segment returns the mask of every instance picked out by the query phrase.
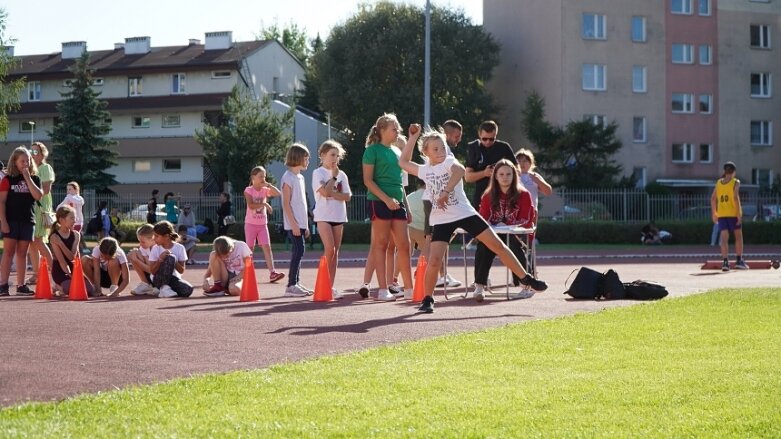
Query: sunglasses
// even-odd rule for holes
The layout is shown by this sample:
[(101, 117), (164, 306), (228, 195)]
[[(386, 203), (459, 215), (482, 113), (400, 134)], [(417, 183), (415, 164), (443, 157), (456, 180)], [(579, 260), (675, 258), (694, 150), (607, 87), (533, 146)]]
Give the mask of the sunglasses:
[(496, 137), (482, 137), (481, 140), (485, 142), (492, 142), (496, 140)]
[(31, 154), (35, 156), (40, 154), (40, 151), (36, 150), (32, 150), (31, 153)]

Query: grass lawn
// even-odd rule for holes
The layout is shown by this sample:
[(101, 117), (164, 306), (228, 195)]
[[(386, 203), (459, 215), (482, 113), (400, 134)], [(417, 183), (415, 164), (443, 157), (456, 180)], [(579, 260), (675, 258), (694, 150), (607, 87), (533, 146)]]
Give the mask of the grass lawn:
[(781, 289), (721, 290), (721, 291), (571, 317), (523, 323), (490, 330), (407, 343), (260, 370), (188, 378), (157, 385), (84, 396), (58, 403), (36, 403), (0, 410), (0, 431), (4, 437), (224, 437), (247, 436), (272, 437), (580, 437), (780, 437), (781, 429)]

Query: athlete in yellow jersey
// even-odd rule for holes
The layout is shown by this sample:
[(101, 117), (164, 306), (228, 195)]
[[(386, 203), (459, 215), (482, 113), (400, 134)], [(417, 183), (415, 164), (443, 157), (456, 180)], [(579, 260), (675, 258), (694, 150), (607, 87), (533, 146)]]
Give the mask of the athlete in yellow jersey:
[(739, 189), (740, 183), (736, 176), (736, 165), (732, 162), (726, 162), (723, 167), (724, 171), (722, 176), (716, 183), (711, 199), (712, 216), (714, 223), (718, 225), (720, 233), (721, 253), (723, 260), (722, 271), (729, 271), (728, 248), (729, 232), (733, 233), (735, 237), (735, 249), (737, 258), (735, 266), (736, 269), (748, 269), (749, 267), (743, 259), (742, 212), (742, 208), (739, 196)]

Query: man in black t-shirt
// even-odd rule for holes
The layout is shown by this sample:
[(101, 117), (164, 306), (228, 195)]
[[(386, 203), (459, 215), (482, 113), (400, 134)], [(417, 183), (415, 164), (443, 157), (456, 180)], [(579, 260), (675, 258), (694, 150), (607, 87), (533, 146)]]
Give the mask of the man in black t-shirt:
[(480, 204), (480, 200), (490, 181), (494, 164), (503, 159), (508, 159), (511, 163), (518, 164), (511, 146), (508, 143), (497, 139), (498, 127), (495, 122), (490, 120), (482, 123), (479, 127), (478, 138), (467, 145), (467, 158), (465, 166), (465, 180), (469, 183), (475, 183), (476, 187), (471, 200), (472, 206), (477, 210)]

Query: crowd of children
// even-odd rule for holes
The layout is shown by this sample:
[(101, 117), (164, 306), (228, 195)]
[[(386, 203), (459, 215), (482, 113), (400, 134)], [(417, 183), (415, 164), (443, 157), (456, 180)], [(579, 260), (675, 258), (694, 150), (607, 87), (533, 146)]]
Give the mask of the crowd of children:
[[(369, 131), (362, 160), (363, 182), (368, 190), (371, 241), (364, 284), (358, 291), (364, 297), (369, 297), (369, 283), (376, 272), (379, 288), (376, 299), (387, 302), (412, 295), (412, 278), (410, 240), (411, 211), (419, 212), (414, 224), (415, 243), (430, 256), (425, 280), (425, 297), (420, 312), (433, 312), (433, 289), (446, 277), (442, 267), (450, 237), (456, 229), (463, 228), (480, 242), (487, 259), (482, 264), (485, 277), (495, 254), (513, 271), (518, 282), (540, 292), (548, 286), (526, 273), (517, 248), (507, 249), (488, 224), (518, 224), (531, 227), (536, 219), (536, 207), (521, 183), (520, 170), (507, 160), (494, 167), (491, 182), (483, 197), (480, 213), (470, 205), (463, 188), (464, 167), (454, 158), (447, 142), (453, 136), (411, 125), (407, 141), (394, 114), (383, 114)], [(17, 295), (33, 294), (24, 280), (28, 247), (34, 245), (40, 256), (48, 258), (55, 294), (66, 295), (70, 292), (75, 257), (80, 259), (88, 295), (115, 297), (129, 289), (131, 267), (140, 281), (128, 293), (135, 296), (190, 297), (194, 287), (181, 276), (193, 261), (198, 241), (191, 229), (194, 224), (176, 224), (179, 217), (191, 214), (177, 210), (178, 197), (171, 193), (165, 194), (166, 220), (145, 224), (135, 230), (139, 245), (126, 254), (119, 245), (126, 238), (120, 230), (118, 212), (102, 201), (90, 224), (85, 225), (82, 209), (84, 205), (78, 182), (68, 182), (66, 198), (57, 206), (54, 223), (49, 230), (36, 226), (36, 209), (48, 209), (38, 201), (50, 196), (53, 171), (40, 172), (47, 166), (34, 156), (46, 157), (46, 146), (35, 144), (32, 151), (20, 146), (12, 153), (7, 174), (0, 184), (0, 218), (5, 246), (0, 269), (0, 295), (8, 295), (11, 258), (17, 259)], [(251, 266), (255, 245), (262, 249), (272, 284), (286, 277), (275, 269), (268, 226), (272, 197), (281, 197), (284, 231), (293, 246), (284, 296), (308, 296), (314, 293), (300, 281), (300, 268), (310, 230), (310, 214), (303, 171), (309, 167), (310, 152), (302, 143), (289, 146), (285, 160), (286, 169), (278, 188), (267, 181), (263, 166), (252, 168), (244, 195), (247, 207), (244, 221), (245, 243), (222, 235), (215, 238), (203, 279), (204, 296), (240, 295), (246, 267)], [(352, 196), (348, 175), (338, 167), (346, 152), (338, 142), (329, 139), (317, 149), (320, 166), (312, 173), (311, 186), (315, 198), (311, 216), (323, 246), (334, 299), (343, 298), (336, 276), (348, 205)], [(431, 209), (410, 205), (405, 190), (407, 174), (418, 176), (422, 190), (415, 202), (430, 201)], [(82, 229), (89, 231), (96, 228), (100, 239), (91, 252), (82, 256)], [(416, 144), (423, 158), (423, 165), (410, 161)], [(155, 193), (148, 204), (152, 215), (157, 210)], [(456, 125), (460, 139), (460, 123), (449, 121), (449, 129)], [(474, 297), (482, 300), (482, 289)]]

